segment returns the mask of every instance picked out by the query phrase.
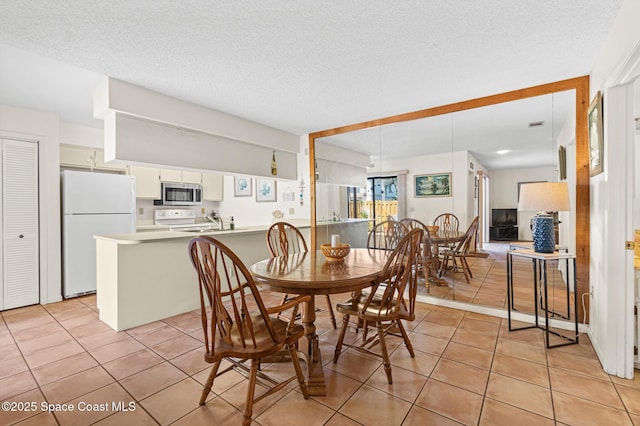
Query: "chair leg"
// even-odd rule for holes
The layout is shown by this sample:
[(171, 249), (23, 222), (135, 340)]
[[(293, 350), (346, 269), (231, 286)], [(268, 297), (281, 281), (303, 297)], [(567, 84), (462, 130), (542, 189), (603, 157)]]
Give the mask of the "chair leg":
[(243, 426), (250, 426), (251, 423), (252, 409), (254, 398), (255, 388), (259, 363), (259, 359), (252, 359), (251, 364), (250, 371), (248, 388), (247, 390), (246, 403), (243, 422)]
[(392, 384), (392, 380), (391, 369), (390, 361), (386, 345), (384, 327), (382, 323), (378, 323), (378, 331), (380, 347), (382, 355), (385, 372), (388, 380), (388, 384)]
[(343, 322), (338, 341), (337, 341), (335, 350), (334, 354), (333, 363), (337, 363), (338, 358), (341, 353), (341, 350), (346, 331), (348, 326), (349, 320), (349, 315), (347, 314), (343, 314)]
[(298, 358), (296, 350), (295, 345), (291, 344), (286, 346), (289, 351), (294, 368), (296, 372), (299, 385), (305, 399), (309, 399), (309, 394), (303, 371), (300, 365), (300, 362)]
[(398, 320), (397, 323), (396, 323), (400, 331), (406, 346), (412, 358), (415, 358), (415, 354), (410, 340), (402, 322), (402, 321)]
[(221, 361), (219, 360), (213, 364), (206, 383), (200, 398), (199, 405), (204, 405), (207, 397), (212, 388), (213, 382), (215, 378)]
[(363, 320), (362, 323), (362, 340), (364, 343), (367, 339), (368, 331), (368, 322), (365, 320)]
[(470, 277), (473, 278), (472, 272), (470, 268), (467, 260), (466, 257), (463, 258), (464, 264), (467, 270)]
[(441, 278), (444, 271), (447, 267), (449, 259), (449, 255), (447, 254), (445, 254), (440, 264), (440, 268), (438, 274)]
[(465, 277), (467, 283), (470, 283), (470, 279), (468, 270), (468, 266), (464, 266), (466, 265), (466, 263), (463, 257), (460, 257), (460, 260), (461, 268)]
[(329, 295), (326, 295), (327, 308), (329, 313), (332, 325), (334, 329), (337, 329), (337, 326), (335, 317), (333, 309), (331, 300)]

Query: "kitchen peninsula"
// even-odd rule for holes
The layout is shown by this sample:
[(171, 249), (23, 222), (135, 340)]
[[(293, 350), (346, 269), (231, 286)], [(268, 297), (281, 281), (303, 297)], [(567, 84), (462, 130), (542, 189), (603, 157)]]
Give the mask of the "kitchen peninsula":
[[(233, 230), (201, 232), (184, 232), (167, 230), (96, 236), (97, 305), (100, 319), (115, 330), (120, 331), (190, 311), (199, 308), (200, 303), (197, 277), (188, 255), (188, 243), (195, 236), (210, 235), (229, 246), (247, 266), (269, 257), (266, 241), (266, 231), (270, 225), (265, 225)], [(342, 221), (318, 224), (319, 242), (339, 228), (343, 241), (351, 241), (353, 247), (365, 245), (369, 220), (347, 219)], [(308, 221), (291, 220), (309, 241), (310, 227)]]

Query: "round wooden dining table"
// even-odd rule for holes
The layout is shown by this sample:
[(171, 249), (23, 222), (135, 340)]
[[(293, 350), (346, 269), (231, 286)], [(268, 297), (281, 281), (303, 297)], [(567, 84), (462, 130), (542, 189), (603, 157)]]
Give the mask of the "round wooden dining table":
[(463, 240), (466, 233), (461, 231), (447, 231), (439, 230), (435, 233), (430, 233), (430, 238), (431, 242), (434, 246), (434, 248), (438, 248), (442, 244), (449, 244), (459, 242)]
[(430, 233), (430, 240), (432, 247), (432, 252), (437, 261), (436, 270), (434, 271), (425, 272), (425, 278), (433, 284), (439, 286), (446, 286), (447, 282), (438, 276), (438, 271), (440, 268), (440, 262), (439, 249), (440, 245), (448, 245), (453, 243), (457, 243), (463, 240), (466, 234), (465, 232), (455, 231), (450, 231), (438, 230), (438, 232)]
[(342, 262), (328, 262), (320, 250), (266, 259), (251, 265), (250, 270), (256, 282), (266, 285), (272, 291), (290, 294), (312, 295), (311, 300), (304, 305), (302, 318), (305, 334), (299, 343), (299, 347), (307, 365), (308, 390), (311, 395), (321, 396), (326, 395), (326, 388), (321, 354), (315, 324), (316, 317), (314, 295), (320, 295), (342, 293), (361, 290), (372, 285), (378, 277), (384, 266), (390, 251), (361, 248), (353, 248)]

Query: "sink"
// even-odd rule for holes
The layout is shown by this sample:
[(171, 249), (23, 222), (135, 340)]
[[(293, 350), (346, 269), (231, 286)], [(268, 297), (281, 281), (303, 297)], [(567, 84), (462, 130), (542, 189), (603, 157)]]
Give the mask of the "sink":
[(210, 225), (190, 225), (184, 226), (186, 225), (171, 227), (170, 229), (171, 231), (184, 232), (199, 233), (217, 231), (221, 231), (218, 229)]
[[(206, 225), (200, 226), (196, 225), (188, 226), (188, 227), (184, 226), (172, 228), (170, 229), (171, 231), (182, 232), (196, 233), (215, 232), (226, 232), (233, 231), (235, 230), (225, 229), (222, 231), (214, 227)], [(237, 230), (243, 230), (241, 229), (234, 229)]]

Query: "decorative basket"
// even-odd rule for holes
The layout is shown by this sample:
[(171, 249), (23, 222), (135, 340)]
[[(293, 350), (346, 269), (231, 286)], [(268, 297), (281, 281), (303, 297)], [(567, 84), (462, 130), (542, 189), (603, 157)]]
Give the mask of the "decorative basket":
[(350, 250), (350, 245), (346, 243), (342, 243), (337, 247), (332, 247), (331, 244), (322, 244), (320, 248), (323, 254), (328, 262), (342, 262), (347, 255), (349, 254)]
[(432, 226), (427, 225), (426, 227), (430, 234), (436, 234), (438, 232), (439, 228), (439, 226), (435, 225), (430, 225)]

